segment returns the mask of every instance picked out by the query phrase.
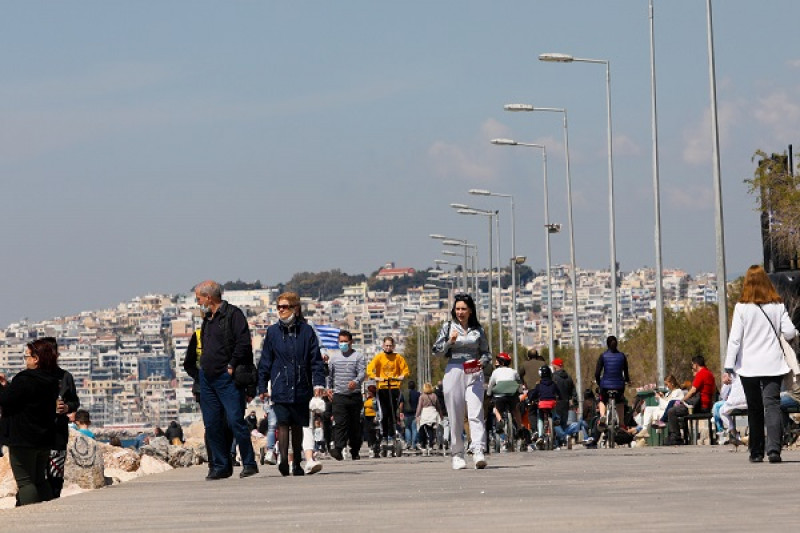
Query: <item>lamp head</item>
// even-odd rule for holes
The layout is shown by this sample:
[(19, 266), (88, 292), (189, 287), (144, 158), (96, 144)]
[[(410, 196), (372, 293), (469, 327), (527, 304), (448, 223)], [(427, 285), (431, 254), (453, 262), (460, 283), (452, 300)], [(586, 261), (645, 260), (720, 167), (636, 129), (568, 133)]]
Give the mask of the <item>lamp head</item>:
[(507, 104), (503, 106), (505, 110), (514, 112), (523, 111), (534, 111), (534, 106), (529, 104)]
[(491, 195), (490, 191), (482, 189), (472, 189), (468, 190), (469, 194), (478, 195), (488, 196)]
[(451, 202), (450, 207), (461, 210), (465, 209), (469, 209), (469, 206), (465, 204), (457, 203), (452, 203)]
[(446, 236), (439, 234), (430, 234), (429, 237), (433, 239), (435, 239), (442, 240), (447, 238)]
[(539, 55), (539, 60), (549, 62), (561, 62), (566, 63), (571, 62), (575, 59), (572, 55), (559, 53), (545, 53)]
[(514, 146), (518, 144), (517, 141), (515, 141), (511, 139), (497, 138), (498, 139), (493, 139), (490, 141), (492, 144), (499, 145), (505, 145)]

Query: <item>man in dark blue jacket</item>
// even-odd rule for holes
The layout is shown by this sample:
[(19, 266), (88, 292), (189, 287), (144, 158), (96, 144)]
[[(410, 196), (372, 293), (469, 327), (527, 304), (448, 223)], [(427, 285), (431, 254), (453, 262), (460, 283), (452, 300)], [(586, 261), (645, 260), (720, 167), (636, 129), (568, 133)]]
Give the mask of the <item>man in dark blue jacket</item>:
[(303, 457), (302, 443), (303, 428), (309, 425), (309, 402), (313, 396), (321, 396), (325, 386), (324, 364), (321, 355), (317, 335), (299, 311), (299, 296), (291, 291), (278, 296), (277, 308), (279, 320), (267, 329), (258, 366), (258, 392), (263, 401), (267, 393), (267, 385), (271, 381), (271, 398), (278, 428), (278, 443), (280, 454), (279, 470), (283, 476), (289, 476), (288, 451), (290, 431), (292, 440), (293, 460), (292, 476), (303, 476), (304, 471), (300, 464)]
[(204, 281), (195, 287), (196, 300), (205, 313), (201, 331), (202, 354), (199, 372), (200, 403), (208, 443), (211, 450), (212, 467), (206, 479), (213, 480), (226, 478), (232, 476), (233, 466), (224, 434), (226, 421), (232, 430), (240, 451), (243, 467), (239, 477), (252, 476), (258, 472), (249, 431), (244, 420), (245, 391), (238, 387), (234, 380), (234, 370), (241, 365), (253, 366), (252, 344), (247, 320), (241, 310), (222, 299), (222, 290), (219, 284), (213, 281)]

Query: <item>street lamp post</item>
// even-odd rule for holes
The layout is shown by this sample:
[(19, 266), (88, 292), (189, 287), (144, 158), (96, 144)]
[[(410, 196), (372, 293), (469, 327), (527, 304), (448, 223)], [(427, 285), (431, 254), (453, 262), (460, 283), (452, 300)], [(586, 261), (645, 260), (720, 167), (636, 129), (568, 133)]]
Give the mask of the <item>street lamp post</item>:
[(665, 375), (665, 345), (663, 295), (663, 275), (661, 237), (660, 197), (658, 153), (657, 116), (654, 23), (653, 0), (649, 0), (650, 55), (651, 79), (651, 128), (652, 150), (652, 164), (654, 199), (656, 282), (656, 340), (658, 385), (663, 386)]
[(550, 361), (555, 357), (553, 330), (552, 282), (551, 273), (550, 238), (550, 234), (558, 231), (557, 225), (551, 224), (549, 216), (549, 201), (547, 167), (547, 155), (546, 146), (541, 144), (519, 142), (509, 139), (494, 139), (490, 142), (496, 145), (519, 146), (529, 147), (541, 149), (542, 153), (543, 169), (544, 197), (544, 210), (546, 246), (546, 265), (547, 287), (548, 319), (548, 344)]
[(616, 253), (615, 222), (613, 166), (612, 127), (611, 99), (610, 94), (610, 60), (578, 58), (565, 54), (547, 53), (539, 55), (540, 61), (569, 63), (576, 62), (602, 64), (606, 65), (606, 89), (607, 111), (607, 149), (608, 153), (609, 223), (610, 261), (612, 297), (612, 335), (618, 336), (617, 268)]
[(719, 333), (720, 368), (723, 369), (726, 356), (728, 329), (726, 272), (724, 242), (724, 233), (722, 195), (719, 146), (718, 120), (716, 90), (715, 62), (713, 36), (712, 9), (711, 0), (707, 0), (707, 30), (709, 65), (712, 140), (713, 150), (713, 169), (715, 201), (715, 223), (718, 307)]
[[(468, 286), (467, 277), (467, 252), (465, 247), (463, 256), (464, 260), (462, 275), (463, 287), (464, 292), (467, 292), (467, 284)], [(466, 243), (466, 241), (461, 239), (457, 239), (449, 237), (439, 234), (430, 234), (429, 237), (433, 239), (445, 241), (455, 242), (462, 243)]]
[(458, 213), (464, 215), (479, 215), (488, 217), (489, 225), (489, 239), (488, 256), (489, 260), (488, 265), (489, 270), (488, 279), (488, 335), (490, 342), (490, 350), (493, 337), (493, 321), (492, 298), (492, 289), (493, 257), (492, 250), (493, 236), (492, 231), (493, 217), (497, 215), (495, 211), (472, 208), (464, 204), (450, 204), (452, 208), (456, 208)]
[(570, 279), (572, 287), (573, 315), (573, 335), (574, 353), (578, 394), (580, 403), (583, 399), (583, 390), (580, 354), (580, 339), (578, 323), (578, 308), (576, 264), (574, 240), (574, 227), (573, 223), (569, 145), (567, 112), (566, 108), (537, 107), (527, 104), (509, 104), (504, 106), (504, 110), (515, 112), (533, 112), (538, 111), (563, 113), (563, 123), (565, 146), (566, 180), (568, 213), (569, 238), (571, 270)]
[[(514, 365), (514, 369), (518, 368), (517, 343), (517, 314), (516, 291), (516, 260), (511, 262), (512, 290), (512, 311), (511, 316), (512, 338), (512, 346)], [(515, 217), (514, 200), (513, 195), (509, 194), (496, 193), (481, 189), (469, 189), (469, 193), (475, 195), (509, 198), (511, 209), (511, 228), (512, 250), (512, 258), (516, 259), (515, 232)]]

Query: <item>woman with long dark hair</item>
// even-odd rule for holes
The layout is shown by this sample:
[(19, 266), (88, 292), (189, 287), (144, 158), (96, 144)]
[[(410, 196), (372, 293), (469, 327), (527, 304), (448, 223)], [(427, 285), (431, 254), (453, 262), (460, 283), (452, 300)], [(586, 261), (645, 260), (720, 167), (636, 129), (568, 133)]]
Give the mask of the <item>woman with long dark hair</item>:
[(484, 456), (485, 446), (485, 430), (483, 406), (484, 388), (482, 367), (491, 363), (488, 339), (477, 318), (476, 306), (471, 296), (467, 294), (457, 294), (451, 312), (452, 319), (443, 324), (433, 348), (433, 352), (438, 355), (446, 355), (449, 359), (442, 382), (446, 408), (450, 421), (452, 468), (456, 470), (467, 468), (464, 458), (465, 447), (462, 435), (463, 423), (465, 413), (469, 423), (471, 441), (470, 445), (475, 469), (484, 469), (487, 463)]
[[(783, 378), (791, 370), (785, 361), (779, 338), (781, 334), (788, 340), (798, 334), (781, 299), (763, 268), (754, 264), (748, 270), (745, 276), (740, 300), (735, 307), (728, 343), (725, 370), (730, 375), (735, 373), (740, 376), (746, 399), (750, 433), (748, 446), (751, 462), (762, 462), (766, 451), (770, 463), (781, 463), (782, 434), (782, 420), (780, 406), (780, 391)], [(766, 422), (766, 443), (764, 432)]]
[(8, 419), (9, 434), (8, 441), (10, 465), (18, 487), (18, 501), (20, 506), (52, 499), (52, 489), (45, 476), (56, 431), (56, 413), (59, 390), (59, 380), (57, 372), (57, 353), (51, 343), (40, 339), (26, 345), (24, 357), (26, 369), (18, 373), (9, 384), (4, 374), (0, 374), (0, 406), (3, 412), (3, 417)]

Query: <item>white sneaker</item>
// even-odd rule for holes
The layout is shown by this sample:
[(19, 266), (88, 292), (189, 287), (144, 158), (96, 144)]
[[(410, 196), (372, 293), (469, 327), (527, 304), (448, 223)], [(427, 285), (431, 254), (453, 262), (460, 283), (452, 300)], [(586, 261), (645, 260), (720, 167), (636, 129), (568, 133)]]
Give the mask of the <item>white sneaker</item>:
[(311, 460), (306, 462), (304, 469), (305, 475), (311, 475), (316, 473), (322, 470), (323, 465), (319, 462), (315, 460)]
[(487, 466), (487, 462), (482, 451), (476, 451), (473, 455), (474, 465), (475, 469), (483, 469)]
[(452, 461), (452, 469), (455, 470), (465, 469), (466, 467), (466, 463), (464, 459), (462, 457), (458, 456), (453, 456)]
[(276, 455), (274, 451), (275, 450), (268, 450), (266, 454), (264, 462), (269, 465), (273, 465), (277, 464)]

